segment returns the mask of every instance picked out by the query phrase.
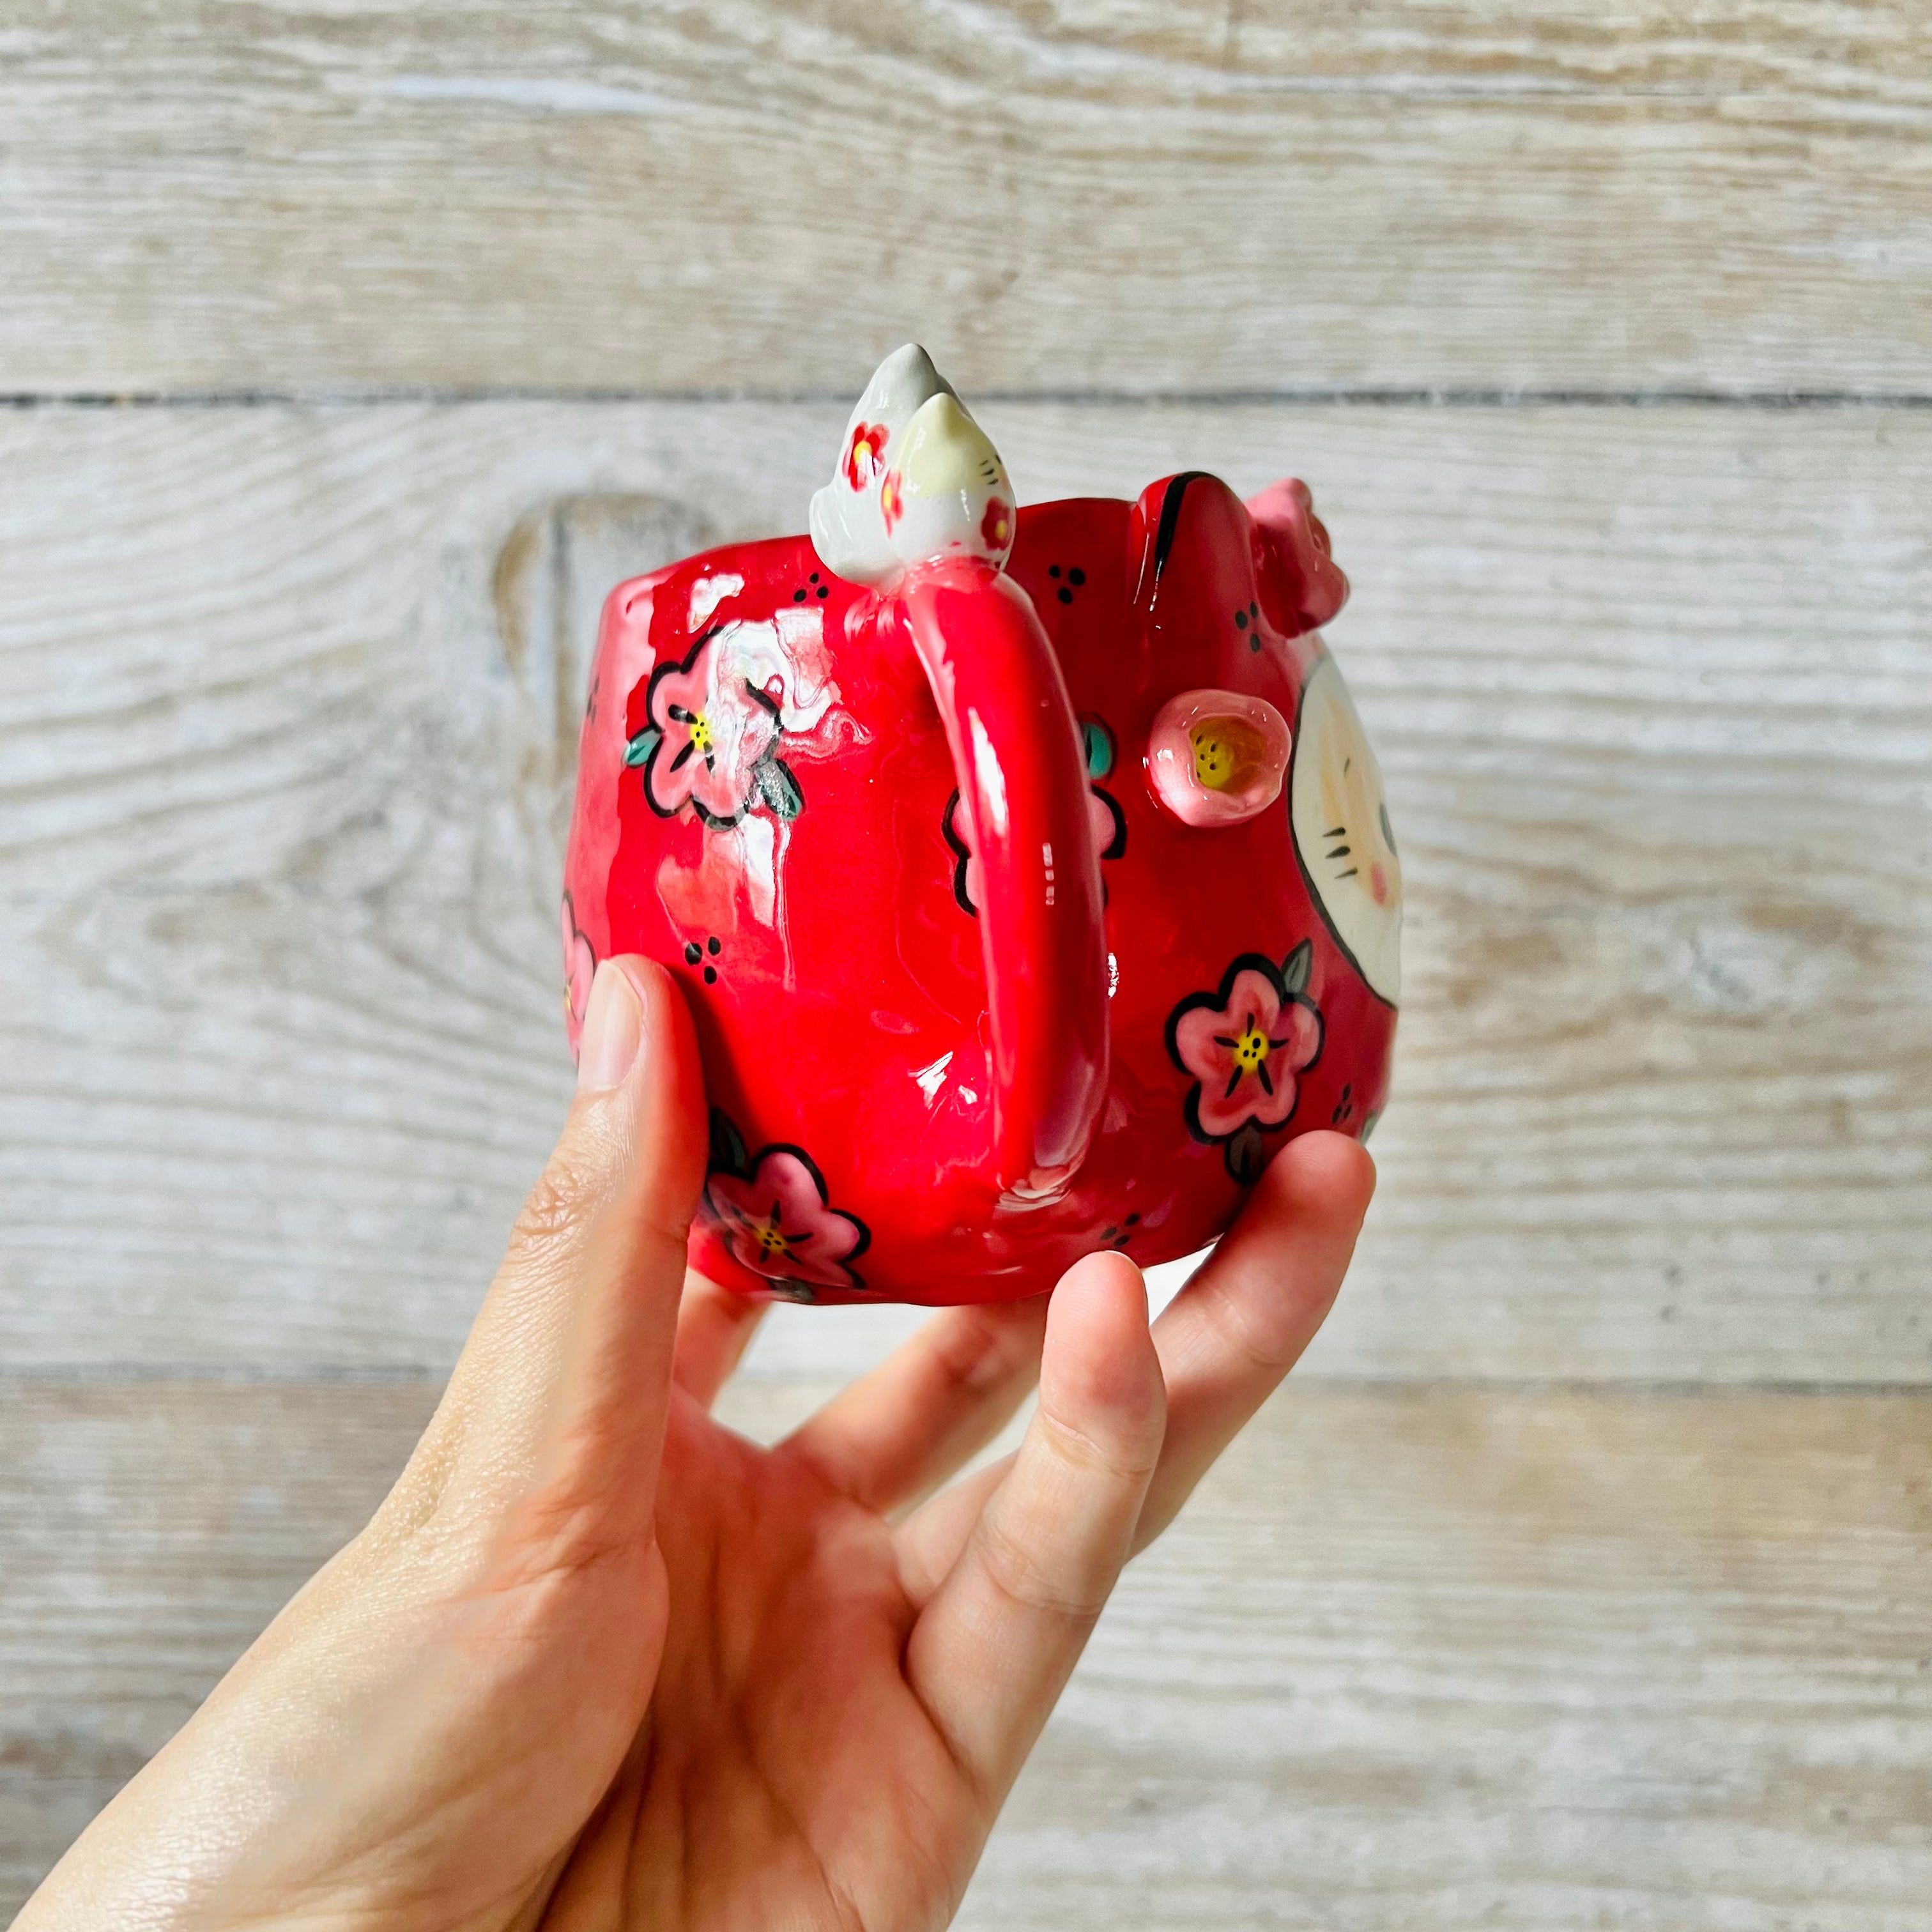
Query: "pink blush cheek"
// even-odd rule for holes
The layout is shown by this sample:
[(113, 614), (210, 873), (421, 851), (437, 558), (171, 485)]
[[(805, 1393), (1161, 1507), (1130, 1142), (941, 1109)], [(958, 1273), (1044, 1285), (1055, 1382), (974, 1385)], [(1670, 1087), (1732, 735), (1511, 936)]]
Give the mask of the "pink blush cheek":
[(1388, 902), (1388, 880), (1384, 868), (1378, 862), (1371, 867), (1370, 884), (1372, 896), (1378, 907), (1385, 907)]

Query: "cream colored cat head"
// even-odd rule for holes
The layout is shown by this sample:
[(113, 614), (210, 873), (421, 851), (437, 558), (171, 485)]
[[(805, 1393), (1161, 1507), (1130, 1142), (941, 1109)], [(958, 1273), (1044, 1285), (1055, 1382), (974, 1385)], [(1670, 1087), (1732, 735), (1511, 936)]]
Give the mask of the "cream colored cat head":
[(1375, 993), (1393, 1006), (1400, 1002), (1402, 874), (1378, 766), (1340, 674), (1324, 651), (1309, 676), (1300, 701), (1289, 789), (1292, 830), (1304, 870), (1329, 927)]
[(812, 498), (809, 530), (820, 558), (832, 572), (849, 580), (886, 588), (914, 565), (959, 555), (1004, 566), (1018, 526), (1013, 493), (998, 454), (920, 346), (908, 344), (879, 365), (849, 422), (834, 478)]

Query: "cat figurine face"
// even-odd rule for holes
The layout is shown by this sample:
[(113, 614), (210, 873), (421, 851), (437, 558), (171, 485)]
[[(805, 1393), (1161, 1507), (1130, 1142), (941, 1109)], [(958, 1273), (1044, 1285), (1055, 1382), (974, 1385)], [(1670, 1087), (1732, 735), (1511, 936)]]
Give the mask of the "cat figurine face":
[(581, 745), (565, 923), (573, 1045), (590, 961), (626, 951), (659, 958), (683, 982), (696, 1020), (713, 1109), (710, 1180), (692, 1241), (693, 1264), (728, 1285), (818, 1300), (983, 1301), (1042, 1292), (1082, 1253), (1112, 1246), (1147, 1264), (1196, 1252), (1224, 1228), (1275, 1150), (1311, 1126), (1364, 1135), (1383, 1108), (1400, 987), (1400, 867), (1374, 757), (1320, 631), (1348, 594), (1304, 486), (1282, 483), (1246, 505), (1214, 477), (1190, 472), (1155, 484), (1135, 502), (1094, 498), (1018, 508), (998, 452), (921, 350), (908, 347), (884, 364), (854, 412), (806, 537), (726, 547), (620, 586), (606, 604)]
[(1300, 695), (1300, 722), (1290, 790), (1291, 819), (1298, 854), (1312, 892), (1330, 929), (1372, 988), (1393, 1005), (1400, 1000), (1401, 869), (1377, 763), (1351, 698), (1331, 657), (1323, 656), (1312, 669)]

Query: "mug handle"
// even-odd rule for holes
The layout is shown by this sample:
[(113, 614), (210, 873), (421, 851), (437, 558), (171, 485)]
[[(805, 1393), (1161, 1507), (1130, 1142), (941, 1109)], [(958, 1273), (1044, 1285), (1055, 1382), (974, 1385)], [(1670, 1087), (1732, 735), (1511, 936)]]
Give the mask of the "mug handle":
[(901, 582), (897, 596), (942, 719), (968, 830), (984, 880), (979, 917), (994, 1064), (992, 1177), (1001, 1192), (1038, 1203), (1060, 1196), (1090, 1148), (1106, 1092), (1108, 1064), (1108, 962), (1102, 886), (1078, 730), (1056, 655), (1027, 593), (988, 562), (955, 557), (914, 567)]

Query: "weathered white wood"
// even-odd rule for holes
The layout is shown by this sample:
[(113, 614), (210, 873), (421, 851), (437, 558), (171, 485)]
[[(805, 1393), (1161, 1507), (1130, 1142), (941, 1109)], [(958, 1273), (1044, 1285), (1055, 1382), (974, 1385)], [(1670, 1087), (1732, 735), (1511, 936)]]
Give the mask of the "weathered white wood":
[[(1248, 487), (1290, 467), (1312, 477), (1358, 592), (1332, 633), (1382, 751), (1412, 893), (1397, 1100), (1376, 1137), (1384, 1184), (1353, 1282), (1310, 1366), (1352, 1374), (1923, 1381), (1932, 1369), (1932, 624), (1922, 507), (1932, 487), (1932, 418), (1918, 412), (1003, 407), (986, 412), (1028, 496), (1137, 486), (1184, 464), (1213, 465)], [(199, 412), (26, 412), (0, 426), (0, 1355), (26, 1363), (447, 1364), (565, 1102), (554, 903), (583, 623), (606, 581), (702, 537), (794, 526), (842, 419), (838, 406), (497, 405)], [(770, 1371), (843, 1372), (896, 1322), (808, 1310), (777, 1323), (758, 1360)]]
[(919, 334), (978, 390), (1276, 390), (1330, 386), (1926, 389), (1932, 377), (1932, 50), (1913, 0), (1772, 0), (1701, 11), (1644, 0), (1608, 12), (1586, 0), (1381, 0), (1341, 9), (1306, 0), (848, 0), (502, 7), (370, 0), (238, 10), (212, 0), (17, 9), (0, 29), (0, 390), (286, 392), (411, 385), (849, 393), (890, 340)]
[[(1932, 1401), (1923, 1396), (1550, 1395), (1309, 1384), (1272, 1404), (1161, 1545), (1131, 1571), (995, 1835), (961, 1924), (1027, 1932), (1142, 1927), (1368, 1932), (1485, 1925), (1525, 1932), (1723, 1926), (1734, 1932), (1921, 1932), (1932, 1871)], [(288, 1593), (362, 1520), (404, 1457), (434, 1396), (428, 1384), (13, 1384), (0, 1393), (0, 1912), (170, 1731)], [(820, 1391), (754, 1380), (728, 1397), (730, 1418), (762, 1436), (781, 1429)]]

